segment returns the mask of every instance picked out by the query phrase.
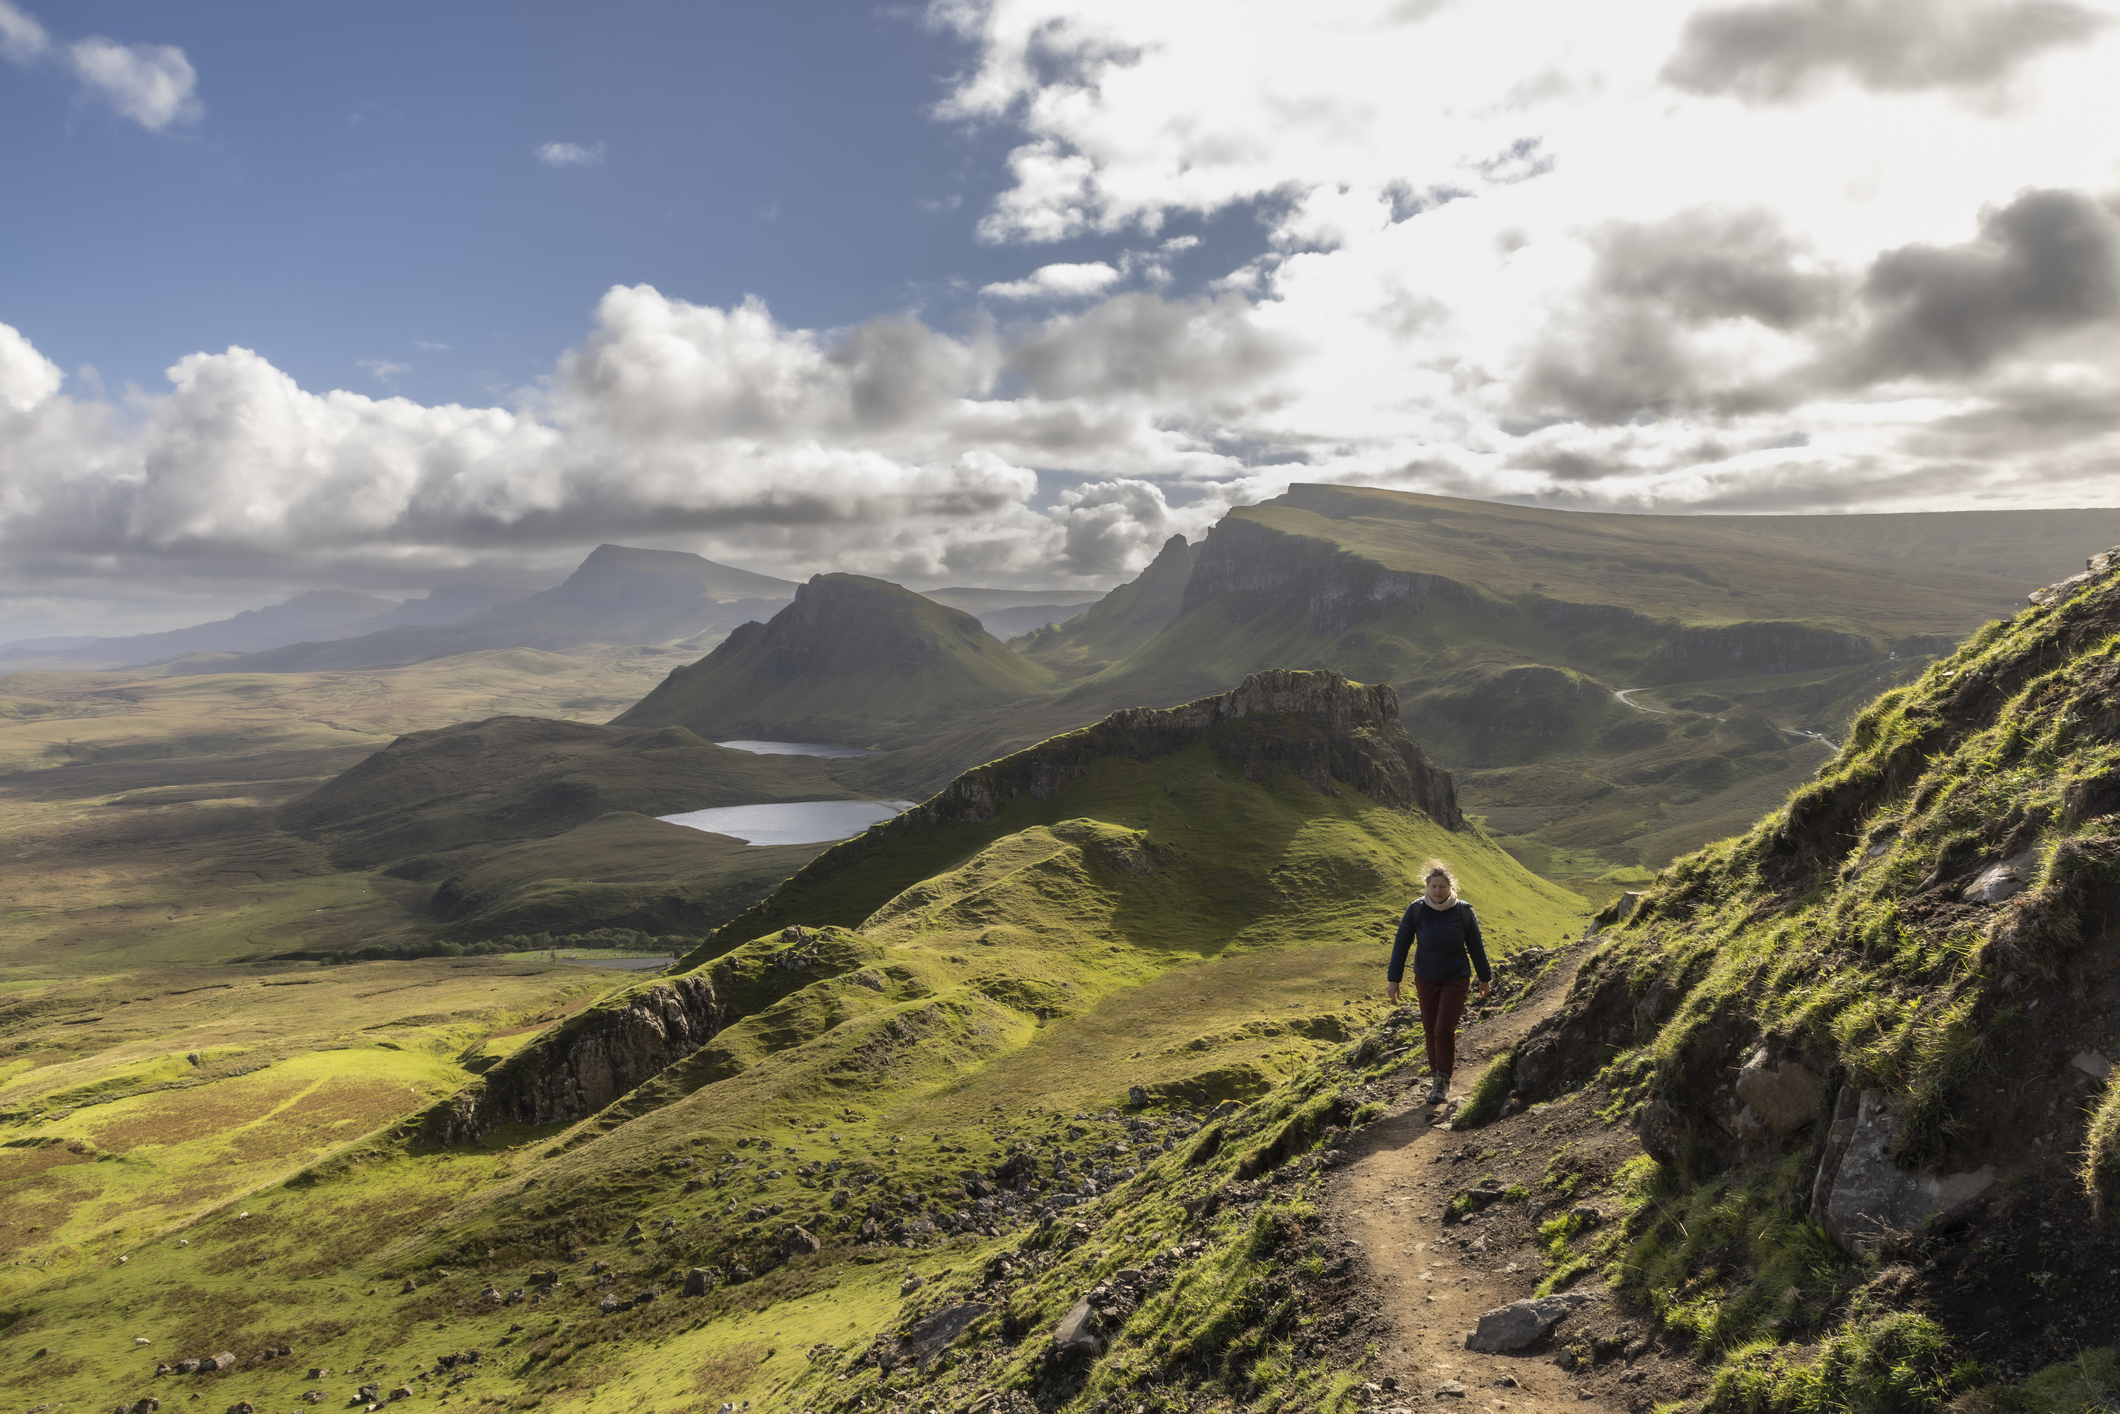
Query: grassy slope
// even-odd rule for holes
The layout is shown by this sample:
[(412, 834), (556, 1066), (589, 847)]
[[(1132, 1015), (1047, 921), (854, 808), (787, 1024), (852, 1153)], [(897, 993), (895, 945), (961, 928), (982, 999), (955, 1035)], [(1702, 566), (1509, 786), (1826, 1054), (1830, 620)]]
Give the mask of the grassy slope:
[[(1751, 830), (1672, 865), (1584, 973), (1577, 1017), (1557, 1032), (1590, 1055), (1608, 1023), (1657, 988), (1646, 1015), (1671, 1014), (1610, 1061), (1615, 1113), (1652, 1111), (1666, 1163), (1642, 1178), (1612, 1274), (1719, 1368), (1712, 1408), (1921, 1407), (2112, 1337), (2109, 1277), (2115, 1243), (2091, 1236), (2092, 1215), (2120, 1208), (2120, 1099), (2072, 1067), (2070, 1056), (2115, 1046), (2111, 1010), (2120, 1000), (2120, 959), (2110, 921), (2120, 885), (2120, 577), (2111, 575), (2072, 598), (1991, 626), (1913, 683), (1876, 700), (1825, 772)], [(1967, 1230), (1886, 1244), (1865, 1270), (1801, 1221), (1816, 1161), (1815, 1130), (1778, 1153), (1739, 1150), (1722, 1127), (1729, 1062), (1761, 1040), (1828, 1077), (1893, 1094), (1904, 1116), (1894, 1154), (1905, 1166), (1963, 1173), (1993, 1163), (2007, 1181)], [(2028, 854), (2028, 888), (1998, 905), (1965, 895), (1971, 880), (1999, 860)], [(1993, 1397), (2011, 1407), (2052, 1407), (2006, 1391)], [(1890, 1271), (1881, 1288), (1871, 1280), (1894, 1257), (1920, 1264)], [(2077, 1234), (2058, 1246), (2041, 1235), (2059, 1229)]]
[(436, 960), (320, 969), (315, 967), (158, 969), (10, 990), (0, 1002), (0, 1030), (8, 1045), (0, 1064), (0, 1185), (8, 1195), (0, 1242), (0, 1294), (106, 1261), (224, 1201), (278, 1180), (466, 1082), (461, 1058), (491, 1032), (533, 1033), (547, 1019), (584, 1006), (612, 983), (607, 975), (574, 967)]
[[(381, 1360), (395, 1381), (443, 1348), (482, 1345), (489, 1356), (471, 1391), (486, 1398), (557, 1397), (572, 1406), (627, 1408), (641, 1397), (761, 1400), (814, 1369), (802, 1352), (821, 1342), (852, 1350), (901, 1323), (900, 1271), (972, 1273), (1006, 1241), (970, 1235), (912, 1250), (849, 1246), (826, 1193), (797, 1166), (837, 1158), (878, 1177), (861, 1198), (888, 1191), (938, 1204), (967, 1164), (991, 1165), (1011, 1143), (1073, 1149), (1069, 1112), (1115, 1105), (1131, 1083), (1212, 1096), (1262, 1094), (1365, 1026), (1383, 961), (1383, 936), (1430, 851), (1454, 858), (1499, 951), (1573, 931), (1581, 906), (1475, 835), (1450, 835), (1419, 817), (1320, 792), (1274, 767), (1254, 782), (1216, 776), (1217, 762), (1199, 745), (1149, 763), (1108, 763), (1019, 819), (941, 840), (912, 887), (890, 889), (857, 928), (764, 937), (713, 964), (718, 988), (744, 1019), (609, 1112), (558, 1133), (501, 1133), (482, 1150), (437, 1150), (403, 1139), (372, 1142), (232, 1209), (134, 1250), (126, 1266), (83, 1268), (26, 1295), (0, 1349), (26, 1397), (106, 1400), (136, 1385), (135, 1326), (163, 1352), (292, 1344), (299, 1366)], [(505, 1291), (558, 1260), (569, 1292), (532, 1319), (527, 1351), (501, 1338), (529, 1312), (479, 1307), (476, 1290), (489, 1279)], [(823, 1256), (781, 1266), (770, 1257), (772, 1223), (743, 1220), (751, 1204), (778, 1204), (832, 1241)], [(665, 1300), (609, 1319), (589, 1310), (595, 1283), (569, 1249), (616, 1263), (621, 1295), (658, 1283)], [(701, 1303), (670, 1300), (685, 1265), (742, 1260), (772, 1270)], [(304, 1386), (294, 1368), (211, 1377), (215, 1398), (285, 1401)], [(839, 1400), (875, 1389), (873, 1369), (839, 1385), (826, 1364), (817, 1397)], [(754, 1138), (771, 1139), (777, 1156), (740, 1169), (720, 1167)], [(671, 1237), (624, 1238), (633, 1218), (677, 1221)], [(716, 1182), (686, 1194), (686, 1180), (713, 1170)], [(398, 1294), (403, 1270), (418, 1272), (414, 1293)], [(1213, 1266), (1249, 1257), (1217, 1250)]]

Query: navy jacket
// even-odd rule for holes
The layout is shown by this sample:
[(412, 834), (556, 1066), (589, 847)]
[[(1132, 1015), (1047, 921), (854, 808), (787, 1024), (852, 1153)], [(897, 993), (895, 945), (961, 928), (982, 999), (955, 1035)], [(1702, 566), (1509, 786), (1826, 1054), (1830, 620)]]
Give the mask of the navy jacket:
[(1491, 968), (1484, 950), (1482, 933), (1472, 906), (1461, 898), (1454, 906), (1438, 910), (1429, 905), (1425, 897), (1420, 897), (1406, 910), (1398, 929), (1387, 975), (1389, 982), (1398, 983), (1402, 977), (1409, 947), (1413, 947), (1413, 970), (1417, 981), (1448, 982), (1470, 977), (1475, 967), (1481, 982), (1491, 978)]

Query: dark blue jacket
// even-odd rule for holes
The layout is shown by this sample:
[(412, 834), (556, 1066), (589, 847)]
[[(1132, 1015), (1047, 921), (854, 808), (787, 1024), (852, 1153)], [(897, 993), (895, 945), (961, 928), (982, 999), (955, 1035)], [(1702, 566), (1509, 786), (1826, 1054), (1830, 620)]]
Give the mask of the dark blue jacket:
[(1461, 899), (1450, 908), (1435, 909), (1422, 896), (1407, 909), (1399, 925), (1387, 975), (1389, 982), (1398, 983), (1402, 977), (1409, 947), (1413, 947), (1413, 970), (1417, 981), (1448, 982), (1469, 977), (1475, 968), (1482, 983), (1491, 979), (1491, 968), (1485, 953), (1480, 925), (1470, 904)]

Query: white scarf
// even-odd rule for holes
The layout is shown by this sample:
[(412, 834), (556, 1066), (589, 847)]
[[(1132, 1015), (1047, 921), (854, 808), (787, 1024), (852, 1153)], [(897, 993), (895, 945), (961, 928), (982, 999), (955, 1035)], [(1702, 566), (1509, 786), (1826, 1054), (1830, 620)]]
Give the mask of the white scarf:
[(1445, 911), (1456, 906), (1461, 900), (1453, 891), (1445, 902), (1441, 904), (1437, 904), (1428, 899), (1424, 890), (1422, 900), (1428, 907), (1437, 911)]

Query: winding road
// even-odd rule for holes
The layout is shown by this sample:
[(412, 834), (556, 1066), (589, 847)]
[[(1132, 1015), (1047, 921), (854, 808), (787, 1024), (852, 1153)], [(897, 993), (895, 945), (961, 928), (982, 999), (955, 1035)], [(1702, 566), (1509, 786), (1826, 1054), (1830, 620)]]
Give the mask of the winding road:
[[(1631, 695), (1646, 690), (1641, 688), (1614, 690), (1615, 699), (1629, 708), (1646, 713), (1660, 715), (1688, 715), (1709, 716), (1718, 721), (1724, 719), (1713, 714), (1684, 712), (1647, 706), (1633, 701)], [(1840, 749), (1840, 745), (1820, 733), (1792, 728), (1778, 727), (1783, 733), (1815, 741), (1836, 752)]]

